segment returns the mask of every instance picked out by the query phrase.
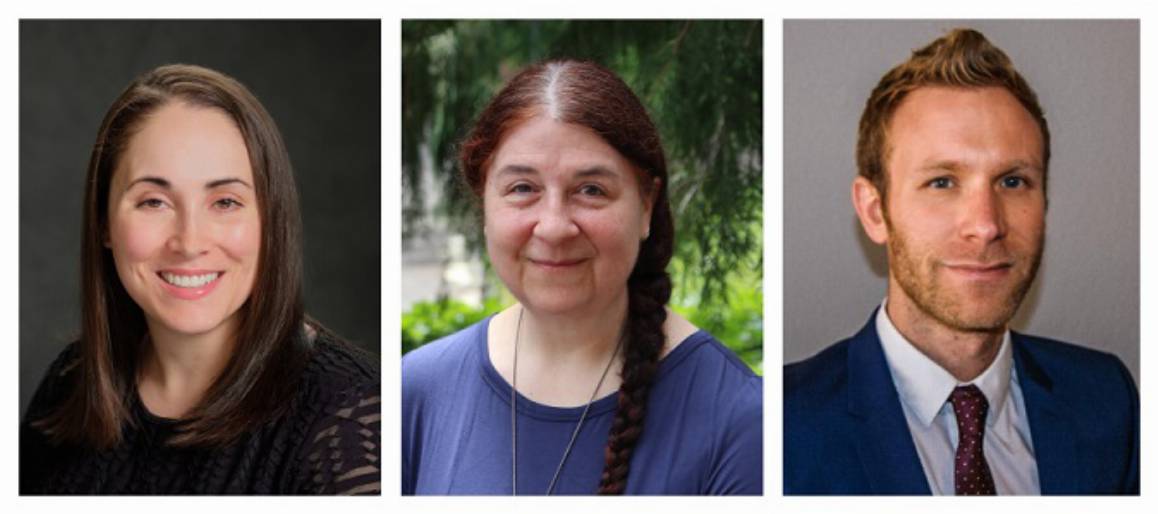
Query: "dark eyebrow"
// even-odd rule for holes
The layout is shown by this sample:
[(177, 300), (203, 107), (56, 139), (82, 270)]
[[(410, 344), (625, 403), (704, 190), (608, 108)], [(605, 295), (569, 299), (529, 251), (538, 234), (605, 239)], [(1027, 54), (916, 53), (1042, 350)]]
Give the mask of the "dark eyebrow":
[(580, 170), (576, 173), (576, 177), (582, 178), (595, 176), (598, 177), (604, 177), (614, 179), (619, 178), (619, 175), (606, 167), (599, 165), (597, 165), (592, 167)]
[(165, 189), (170, 189), (171, 185), (169, 181), (162, 178), (151, 176), (145, 176), (133, 180), (126, 189), (130, 189), (140, 183), (150, 183)]
[[(582, 178), (597, 176), (597, 177), (618, 178), (618, 174), (614, 172), (610, 169), (601, 165), (596, 165), (591, 167), (582, 169), (575, 173), (575, 177)], [(502, 167), (496, 175), (510, 174), (521, 175), (530, 175), (537, 174), (538, 170), (530, 166), (515, 164), (511, 164)]]
[(211, 189), (235, 183), (240, 184), (248, 188), (252, 189), (252, 186), (246, 182), (238, 178), (224, 178), (211, 181), (204, 187), (207, 189)]
[(504, 174), (527, 175), (537, 174), (537, 170), (534, 168), (529, 166), (514, 164), (509, 164), (504, 166), (496, 173), (496, 177)]
[[(138, 183), (147, 183), (156, 185), (164, 189), (172, 189), (171, 183), (166, 179), (154, 176), (145, 176), (133, 180), (126, 189), (130, 189)], [(205, 189), (212, 189), (234, 183), (240, 184), (252, 190), (252, 186), (246, 182), (238, 178), (224, 178), (211, 181), (206, 184)]]

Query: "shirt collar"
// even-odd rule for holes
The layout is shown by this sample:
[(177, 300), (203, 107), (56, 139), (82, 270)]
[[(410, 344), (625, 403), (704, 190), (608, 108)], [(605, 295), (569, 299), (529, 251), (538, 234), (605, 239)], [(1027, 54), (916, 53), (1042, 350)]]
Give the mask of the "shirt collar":
[[(961, 383), (947, 371), (915, 347), (900, 334), (887, 315), (887, 298), (882, 304), (876, 316), (875, 325), (896, 388), (901, 400), (926, 427), (931, 424), (946, 402), (955, 387), (967, 384)], [(989, 403), (989, 413), (986, 420), (988, 427), (995, 424), (1008, 398), (1013, 363), (1009, 330), (1005, 330), (997, 356), (987, 369), (971, 382), (981, 390)]]

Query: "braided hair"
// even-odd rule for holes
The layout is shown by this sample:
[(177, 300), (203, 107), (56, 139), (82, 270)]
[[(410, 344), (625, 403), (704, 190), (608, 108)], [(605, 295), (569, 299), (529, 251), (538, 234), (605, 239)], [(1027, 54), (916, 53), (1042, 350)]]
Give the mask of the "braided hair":
[(637, 260), (627, 281), (628, 295), (627, 336), (617, 407), (605, 450), (605, 462), (597, 493), (616, 495), (625, 492), (633, 451), (644, 429), (648, 399), (664, 344), (665, 307), (671, 295), (671, 281), (666, 269), (673, 252), (673, 221), (667, 197), (667, 175), (666, 162), (657, 130), (642, 104), (628, 86), (612, 72), (593, 62), (570, 60), (551, 60), (532, 65), (511, 79), (482, 112), (462, 144), (459, 157), (464, 179), (477, 198), (482, 197), (488, 168), (495, 150), (513, 128), (535, 116), (548, 116), (556, 121), (589, 127), (638, 168), (641, 188), (655, 197), (647, 239), (641, 242)]

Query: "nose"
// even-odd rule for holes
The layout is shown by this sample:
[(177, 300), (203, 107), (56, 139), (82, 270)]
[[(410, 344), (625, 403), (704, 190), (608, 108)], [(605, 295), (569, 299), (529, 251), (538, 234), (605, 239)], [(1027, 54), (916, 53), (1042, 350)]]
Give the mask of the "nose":
[(191, 258), (206, 253), (207, 247), (203, 224), (199, 221), (194, 213), (186, 211), (175, 220), (173, 229), (165, 245), (168, 250), (185, 258)]
[(962, 207), (961, 222), (961, 236), (966, 240), (986, 243), (1003, 238), (1006, 232), (1006, 226), (1004, 216), (1004, 210), (999, 193), (991, 189), (987, 189), (975, 191), (968, 195)]
[(564, 200), (557, 198), (551, 198), (545, 202), (540, 211), (538, 220), (533, 231), (533, 235), (538, 238), (550, 243), (561, 242), (578, 235), (580, 231), (566, 205)]

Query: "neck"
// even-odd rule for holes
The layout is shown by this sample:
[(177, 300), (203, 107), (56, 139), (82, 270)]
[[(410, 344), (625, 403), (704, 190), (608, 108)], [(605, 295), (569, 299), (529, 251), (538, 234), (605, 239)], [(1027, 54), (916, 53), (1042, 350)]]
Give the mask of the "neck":
[(150, 344), (144, 357), (138, 381), (138, 387), (141, 398), (150, 412), (163, 417), (180, 418), (198, 404), (229, 362), (233, 353), (237, 324), (228, 322), (208, 332), (194, 335), (177, 333), (149, 322)]
[(523, 310), (520, 338), (520, 352), (531, 352), (551, 359), (578, 360), (594, 360), (604, 365), (620, 339), (627, 314), (626, 292), (615, 301), (597, 311), (577, 315), (573, 313), (557, 314), (537, 312), (522, 306), (516, 306)]
[(520, 393), (537, 402), (554, 406), (569, 407), (587, 404), (592, 395), (592, 391), (610, 360), (611, 370), (595, 395), (602, 397), (618, 389), (621, 382), (619, 372), (622, 367), (622, 351), (613, 356), (622, 335), (627, 313), (626, 289), (623, 295), (594, 312), (557, 314), (545, 313), (520, 305), (510, 307), (494, 318), (488, 331), (488, 351), (492, 364), (508, 382), (514, 381), (513, 360), (517, 338), (518, 365), (517, 388)]
[(886, 313), (893, 324), (904, 338), (920, 351), (961, 382), (970, 382), (986, 370), (996, 358), (1007, 327), (1003, 326), (992, 331), (971, 331), (961, 330), (948, 326), (929, 315), (904, 294), (895, 283), (889, 289)]

